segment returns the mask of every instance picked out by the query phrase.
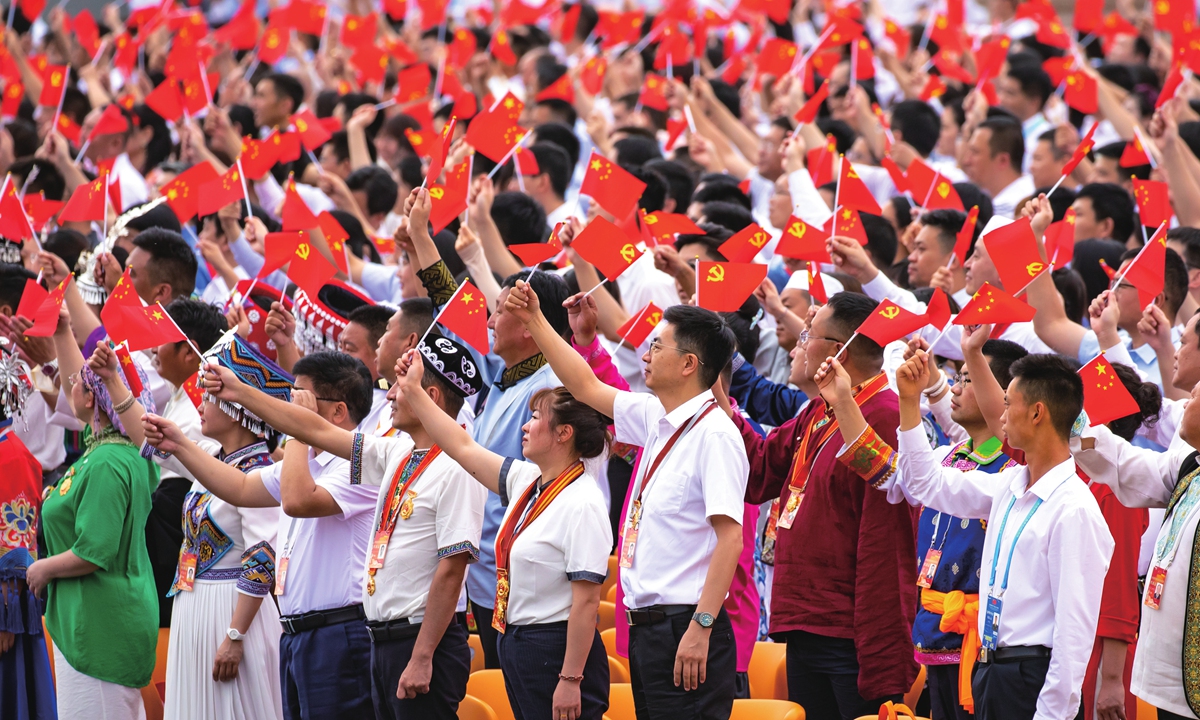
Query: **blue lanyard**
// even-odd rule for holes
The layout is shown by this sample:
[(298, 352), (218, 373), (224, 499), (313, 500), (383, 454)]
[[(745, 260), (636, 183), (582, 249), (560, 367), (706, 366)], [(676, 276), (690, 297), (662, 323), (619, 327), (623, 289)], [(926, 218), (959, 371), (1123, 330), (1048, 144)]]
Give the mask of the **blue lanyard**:
[[(1032, 517), (1043, 503), (1042, 499), (1038, 498), (1018, 529), (1012, 541), (1008, 555), (1006, 568), (1000, 592), (1003, 593), (1007, 588), (1012, 559), (1018, 539)], [(989, 585), (989, 591), (994, 590), (997, 569), (1000, 553), (1000, 547), (1009, 514), (1016, 500), (1015, 496), (1011, 498), (1002, 520), (994, 551), (993, 563)]]

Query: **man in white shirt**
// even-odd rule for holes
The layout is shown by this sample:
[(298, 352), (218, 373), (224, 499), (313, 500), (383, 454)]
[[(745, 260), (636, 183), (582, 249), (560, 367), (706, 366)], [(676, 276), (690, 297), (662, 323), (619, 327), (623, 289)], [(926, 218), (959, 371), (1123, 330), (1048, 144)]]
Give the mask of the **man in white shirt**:
[[(1056, 356), (1032, 355), (1013, 363), (1002, 422), (1009, 445), (1024, 452), (1027, 464), (993, 474), (942, 467), (936, 460), (922, 425), (920, 396), (929, 379), (931, 356), (921, 350), (896, 373), (900, 399), (899, 472), (888, 475), (877, 485), (881, 490), (959, 517), (987, 520), (980, 579), (979, 620), (981, 650), (972, 685), (978, 720), (1063, 720), (1074, 717), (1079, 708), (1084, 675), (1096, 634), (1101, 596), (1114, 542), (1093, 495), (1077, 475), (1068, 442), (1073, 425), (1083, 406), (1083, 382), (1066, 361)], [(835, 405), (850, 394), (849, 377), (834, 360), (820, 370), (816, 382)], [(870, 441), (874, 431), (859, 419), (857, 428), (842, 422), (843, 437), (853, 437), (857, 461), (892, 452), (890, 448)], [(985, 325), (974, 332), (989, 332)]]
[(1016, 121), (1003, 117), (995, 117), (982, 121), (970, 136), (963, 157), (963, 169), (969, 179), (992, 198), (994, 214), (1001, 217), (1013, 217), (1017, 205), (1035, 192), (1031, 176), (1021, 173), (1025, 149), (1021, 125)]
[(1025, 150), (1022, 167), (1028, 171), (1040, 135), (1054, 128), (1043, 112), (1046, 101), (1054, 91), (1052, 81), (1042, 67), (1040, 60), (1028, 53), (1015, 53), (1009, 57), (1007, 72), (998, 78), (996, 83), (999, 105), (1017, 117), (1021, 124)]
[(644, 447), (618, 551), (627, 616), (630, 626), (629, 651), (634, 699), (643, 718), (729, 718), (735, 693), (736, 655), (727, 613), (722, 608), (742, 547), (743, 502), (749, 466), (739, 432), (725, 412), (718, 411), (711, 388), (733, 355), (735, 340), (732, 332), (716, 312), (679, 304), (666, 310), (662, 329), (644, 357), (646, 384), (654, 395), (618, 391), (600, 382), (588, 365), (551, 327), (539, 311), (538, 298), (524, 282), (517, 282), (505, 306), (523, 322), (556, 373), (574, 397), (615, 420), (616, 440)]

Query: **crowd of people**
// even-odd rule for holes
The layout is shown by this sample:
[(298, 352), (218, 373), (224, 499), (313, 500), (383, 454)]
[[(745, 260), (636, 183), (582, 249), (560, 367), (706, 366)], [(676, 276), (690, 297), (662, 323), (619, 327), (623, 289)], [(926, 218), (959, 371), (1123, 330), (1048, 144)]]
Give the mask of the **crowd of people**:
[[(1200, 31), (1193, 3), (1023, 0), (846, 3), (781, 0), (544, 3), (417, 0), (127, 2), (92, 11), (21, 0), (8, 7), (0, 65), (0, 718), (145, 718), (148, 685), (168, 719), (458, 718), (475, 663), (501, 673), (511, 715), (521, 720), (602, 720), (610, 710), (614, 665), (625, 665), (638, 720), (727, 719), (750, 690), (748, 671), (757, 643), (785, 646), (787, 696), (812, 720), (893, 716), (923, 672), (917, 715), (939, 720), (1200, 718), (1200, 402), (1200, 114)], [(615, 641), (596, 624), (604, 602), (615, 603)]]

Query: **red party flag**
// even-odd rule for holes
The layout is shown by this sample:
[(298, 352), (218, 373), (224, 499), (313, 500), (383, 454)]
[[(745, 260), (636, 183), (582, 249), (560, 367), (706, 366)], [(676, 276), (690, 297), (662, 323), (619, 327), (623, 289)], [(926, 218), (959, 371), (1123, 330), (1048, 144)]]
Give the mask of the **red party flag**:
[(139, 376), (137, 368), (127, 346), (123, 344), (119, 344), (113, 349), (118, 361), (127, 386), (135, 397), (140, 396), (144, 389)]
[(480, 112), (471, 122), (466, 135), (467, 142), (486, 157), (497, 163), (501, 162), (512, 148), (523, 138), (525, 131), (517, 124), (525, 105), (510, 92), (495, 105)]
[(13, 241), (19, 241), (31, 238), (35, 235), (25, 213), (24, 208), (16, 192), (17, 190), (10, 177), (3, 195), (0, 199), (0, 237)]
[[(24, 89), (22, 85), (18, 80), (10, 79), (4, 86), (2, 103), (0, 103), (0, 115), (7, 117), (14, 117), (17, 113), (19, 109), (21, 101), (24, 97)], [(73, 124), (69, 117), (60, 115), (60, 119), (66, 117), (67, 120)], [(62, 132), (61, 126), (59, 131)]]
[(1082, 35), (1095, 32), (1100, 29), (1103, 21), (1104, 0), (1076, 0), (1073, 18), (1074, 28)]
[(178, 121), (183, 114), (183, 97), (176, 79), (167, 78), (145, 97), (144, 102), (148, 107), (156, 112), (159, 116), (168, 121)]
[[(446, 66), (458, 70), (463, 70), (477, 50), (477, 40), (475, 34), (466, 28), (459, 27), (455, 30), (452, 41), (448, 44), (447, 49)], [(446, 77), (454, 77), (453, 73), (449, 73)]]
[(328, 211), (322, 211), (318, 216), (318, 224), (332, 253), (339, 270), (344, 273), (349, 274), (347, 254), (345, 243), (349, 238), (349, 234), (336, 218)]
[(59, 222), (81, 222), (102, 221), (105, 216), (105, 188), (106, 174), (95, 180), (77, 187), (61, 212), (59, 218)]
[(954, 254), (958, 259), (961, 266), (966, 261), (973, 240), (979, 212), (979, 208), (976, 204), (967, 215), (966, 219), (962, 227), (957, 234), (954, 250)]
[(767, 265), (759, 263), (707, 262), (701, 261), (698, 268), (696, 294), (696, 303), (700, 307), (719, 312), (736, 312), (761, 284), (767, 273)]
[(355, 48), (372, 45), (375, 41), (377, 30), (377, 16), (372, 14), (362, 16), (350, 15), (345, 16), (341, 30), (341, 44), (350, 48)]
[(46, 68), (43, 85), (38, 104), (44, 106), (57, 107), (66, 87), (68, 67), (64, 66), (53, 65)]
[(778, 38), (770, 38), (764, 45), (757, 58), (757, 73), (782, 78), (790, 71), (796, 59), (797, 53), (797, 47), (794, 43)]
[(1066, 213), (1063, 220), (1052, 224), (1047, 228), (1044, 234), (1044, 244), (1052, 265), (1056, 267), (1063, 267), (1072, 261), (1075, 241), (1074, 237), (1076, 216), (1074, 209), (1070, 208)]
[(1083, 409), (1087, 414), (1090, 426), (1102, 424), (1140, 412), (1140, 407), (1129, 391), (1118, 377), (1113, 367), (1102, 353), (1077, 371), (1083, 381), (1084, 397)]
[(700, 228), (685, 215), (676, 213), (667, 213), (660, 211), (655, 213), (645, 214), (642, 218), (643, 223), (654, 240), (668, 240), (679, 234), (703, 234), (703, 230)]
[(558, 255), (564, 249), (558, 234), (563, 223), (557, 223), (546, 243), (530, 243), (510, 245), (508, 249), (514, 254), (518, 256), (526, 267), (533, 267)]
[(575, 94), (570, 73), (564, 73), (563, 75), (535, 95), (535, 102), (540, 102), (548, 100), (561, 100), (573, 104), (575, 101)]
[(950, 180), (940, 173), (940, 171), (936, 171), (933, 181), (927, 187), (923, 202), (924, 207), (929, 210), (940, 209), (954, 209), (960, 211), (965, 211), (960, 197)]
[(46, 200), (42, 191), (37, 193), (27, 193), (23, 200), (26, 211), (33, 224), (35, 231), (40, 232), (47, 221), (60, 211), (65, 204), (61, 201)]
[(82, 46), (90, 56), (96, 53), (100, 45), (100, 34), (98, 26), (89, 9), (84, 9), (72, 21), (68, 18), (69, 26)]
[(120, 107), (115, 103), (110, 103), (101, 114), (88, 137), (89, 142), (100, 135), (123, 133), (127, 132), (130, 127), (129, 121), (121, 111)]
[(632, 316), (621, 326), (616, 331), (617, 335), (630, 347), (635, 349), (640, 347), (661, 322), (663, 313), (653, 302), (650, 302), (636, 314)]
[(888, 299), (884, 299), (870, 315), (858, 328), (856, 332), (871, 339), (881, 346), (885, 346), (925, 327), (928, 323), (926, 317), (904, 309)]
[(752, 261), (771, 238), (769, 234), (755, 223), (751, 223), (724, 242), (717, 250), (730, 262), (747, 263)]
[(1170, 220), (1172, 213), (1167, 184), (1164, 182), (1134, 178), (1132, 183), (1142, 226), (1156, 227)]
[(58, 115), (57, 128), (58, 132), (65, 138), (74, 144), (78, 145), (82, 139), (82, 128), (68, 115), (64, 113)]
[(211, 180), (200, 186), (200, 192), (197, 202), (197, 212), (201, 217), (214, 214), (227, 205), (244, 200), (244, 194), (238, 169), (235, 165), (218, 178)]
[(585, 260), (593, 265), (610, 281), (614, 280), (643, 254), (626, 233), (610, 221), (598, 216), (582, 230), (572, 243), (572, 247)]
[(302, 233), (301, 240), (296, 247), (288, 268), (287, 277), (293, 281), (302, 290), (311, 297), (316, 297), (322, 287), (336, 274), (338, 269), (311, 245), (306, 235)]
[(405, 137), (413, 148), (413, 152), (420, 157), (427, 157), (431, 158), (434, 153), (434, 148), (436, 141), (436, 136), (431, 130), (416, 130), (407, 127), (403, 129)]
[(813, 122), (821, 106), (826, 100), (829, 94), (829, 84), (826, 80), (813, 96), (808, 99), (794, 117), (797, 123), (804, 124)]
[(257, 277), (262, 278), (279, 269), (289, 262), (295, 257), (297, 248), (305, 235), (303, 232), (279, 232), (275, 233), (268, 233), (263, 240), (264, 250), (264, 263), (258, 273)]
[(851, 162), (842, 158), (837, 194), (839, 206), (881, 216), (882, 211), (878, 203), (856, 172)]
[(976, 292), (972, 298), (954, 319), (952, 324), (959, 325), (1009, 324), (1017, 322), (1027, 322), (1033, 319), (1036, 310), (1026, 303), (985, 282)]
[(313, 152), (330, 139), (332, 135), (324, 126), (311, 110), (305, 109), (292, 116), (291, 121), (295, 127), (303, 146)]
[(947, 87), (939, 75), (934, 74), (930, 74), (920, 94), (919, 99), (927, 103), (931, 99), (939, 97), (946, 92)]
[(467, 209), (471, 171), (471, 160), (469, 156), (456, 167), (447, 171), (445, 184), (431, 186), (429, 190), (432, 206), (430, 220), (435, 235), (452, 222), (459, 215)]
[(1125, 269), (1121, 276), (1122, 280), (1137, 288), (1143, 310), (1163, 291), (1166, 259), (1166, 233), (1167, 223), (1163, 222), (1155, 233)]
[(1149, 155), (1141, 143), (1140, 133), (1135, 133), (1134, 139), (1126, 144), (1122, 154), (1119, 160), (1119, 166), (1125, 168), (1142, 166), (1151, 164)]
[(258, 45), (257, 58), (260, 62), (270, 66), (280, 61), (287, 53), (290, 36), (290, 29), (274, 25), (269, 23)]
[(603, 156), (593, 151), (589, 161), (588, 168), (580, 188), (580, 193), (587, 195), (597, 202), (602, 208), (618, 219), (623, 219), (632, 214), (646, 187), (643, 182)]
[(310, 230), (319, 226), (319, 222), (317, 218), (297, 191), (294, 179), (290, 179), (286, 188), (285, 197), (279, 213), (284, 231), (305, 230)]
[(805, 260), (826, 263), (832, 263), (826, 245), (828, 235), (824, 234), (820, 229), (809, 225), (801, 219), (794, 216), (790, 216), (784, 228), (779, 242), (775, 249), (775, 253), (781, 256), (797, 260)]
[(487, 327), (487, 312), (486, 301), (482, 292), (468, 280), (464, 281), (453, 297), (442, 309), (436, 321), (455, 334), (476, 350), (485, 355), (490, 351)]
[(667, 85), (665, 79), (653, 73), (647, 73), (644, 80), (638, 99), (638, 103), (646, 107), (665, 112), (668, 108), (668, 102), (665, 94)]
[(1047, 269), (1047, 264), (1042, 261), (1029, 218), (1021, 218), (1009, 224), (994, 229), (981, 238), (997, 271), (1000, 281), (1006, 289), (1017, 295), (1023, 290), (1041, 273)]

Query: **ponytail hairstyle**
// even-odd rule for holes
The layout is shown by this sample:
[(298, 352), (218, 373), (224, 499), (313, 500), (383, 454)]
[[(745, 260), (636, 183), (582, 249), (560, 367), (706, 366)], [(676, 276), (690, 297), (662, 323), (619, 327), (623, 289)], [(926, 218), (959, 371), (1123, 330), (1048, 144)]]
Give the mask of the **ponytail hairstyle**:
[(1143, 424), (1152, 425), (1157, 422), (1162, 408), (1162, 395), (1157, 385), (1150, 382), (1143, 382), (1137, 371), (1123, 364), (1113, 363), (1109, 366), (1115, 371), (1118, 378), (1134, 398), (1139, 408), (1139, 412), (1108, 422), (1107, 426), (1114, 434), (1128, 441), (1132, 440), (1138, 430)]
[(596, 458), (604, 453), (611, 439), (608, 427), (613, 421), (589, 406), (575, 399), (564, 386), (539, 390), (531, 399), (529, 406), (531, 410), (537, 410), (545, 414), (552, 430), (565, 425), (573, 427), (574, 432), (573, 437), (574, 447), (582, 459)]

